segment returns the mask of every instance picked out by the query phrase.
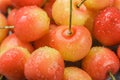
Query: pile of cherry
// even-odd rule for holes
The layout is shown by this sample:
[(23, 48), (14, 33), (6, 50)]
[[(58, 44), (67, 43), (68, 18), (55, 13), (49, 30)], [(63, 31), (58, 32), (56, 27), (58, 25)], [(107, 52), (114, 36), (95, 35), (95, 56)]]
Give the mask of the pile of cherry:
[(0, 0), (0, 80), (120, 80), (120, 22), (120, 0), (103, 0), (105, 1), (97, 0)]

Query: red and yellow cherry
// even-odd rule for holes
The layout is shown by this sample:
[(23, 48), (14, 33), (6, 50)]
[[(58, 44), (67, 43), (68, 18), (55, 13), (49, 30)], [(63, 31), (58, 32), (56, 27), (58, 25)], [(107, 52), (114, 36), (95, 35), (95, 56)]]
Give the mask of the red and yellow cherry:
[(50, 47), (44, 46), (46, 47), (41, 47), (35, 50), (31, 55), (29, 59), (25, 64), (25, 71), (24, 69), (25, 76), (27, 80), (61, 80), (63, 79), (64, 71), (64, 61), (60, 53), (55, 49)]
[(68, 28), (68, 26), (66, 26), (60, 25), (62, 26), (58, 26), (55, 30), (52, 31), (50, 35), (51, 35), (51, 37), (50, 46), (56, 49), (60, 52), (64, 59), (64, 60), (69, 61), (70, 61), (74, 62), (82, 59), (87, 55), (92, 45), (92, 40), (91, 35), (87, 28), (83, 26), (72, 26), (71, 29), (71, 33), (68, 32), (70, 32)]
[(64, 72), (64, 76), (63, 80), (92, 80), (91, 76), (86, 72), (82, 69), (74, 66), (75, 67), (71, 66), (73, 67), (65, 67)]
[(93, 80), (106, 80), (110, 75), (111, 77), (111, 72), (112, 74), (116, 74), (119, 70), (120, 66), (120, 62), (119, 59), (115, 53), (116, 52), (114, 52), (110, 49), (106, 47), (96, 46), (95, 48), (95, 46), (90, 49), (92, 50), (90, 50), (88, 55), (83, 59), (82, 58), (82, 63), (81, 65), (83, 70), (84, 70), (91, 76)]
[(112, 6), (113, 5), (115, 0), (103, 0), (105, 1), (97, 0), (86, 0), (85, 3), (84, 3), (87, 8), (91, 10), (100, 10), (105, 8), (109, 6)]
[[(54, 20), (56, 24), (61, 25), (69, 25), (69, 21), (70, 15), (69, 17), (70, 13), (70, 0), (56, 0), (53, 5), (52, 8), (52, 15)], [(83, 25), (84, 25), (89, 16), (88, 11), (85, 5), (83, 4), (79, 6), (81, 7), (77, 6), (81, 3), (81, 0), (73, 0), (72, 3), (73, 7), (72, 5), (72, 25), (78, 25), (76, 26), (80, 25), (78, 26)]]
[(25, 80), (24, 71), (24, 66), (26, 62), (30, 56), (30, 54), (27, 49), (20, 47), (16, 47), (12, 48), (8, 50), (2, 54), (0, 56), (0, 74), (4, 76), (9, 80)]
[(49, 18), (47, 14), (44, 10), (39, 7), (35, 6), (27, 6), (20, 8), (16, 13), (15, 17), (14, 30), (14, 31), (17, 37), (21, 40), (25, 42), (31, 42), (36, 40), (40, 38), (46, 34), (49, 30), (50, 19)]

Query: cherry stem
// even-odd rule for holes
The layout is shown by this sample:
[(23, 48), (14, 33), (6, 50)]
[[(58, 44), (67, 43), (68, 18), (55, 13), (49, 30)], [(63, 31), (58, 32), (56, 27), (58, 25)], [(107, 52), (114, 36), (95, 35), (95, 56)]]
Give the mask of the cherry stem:
[(82, 0), (81, 3), (77, 4), (77, 8), (78, 8), (87, 0)]
[(113, 74), (111, 73), (113, 72), (109, 72), (109, 76), (110, 76), (112, 80), (116, 80)]
[(8, 12), (9, 15), (11, 11), (11, 10), (10, 6), (7, 10)]
[(0, 27), (0, 29), (7, 29), (14, 28), (14, 26), (2, 26), (4, 27)]
[(72, 22), (72, 0), (70, 0), (70, 13), (69, 26), (69, 34), (72, 34), (71, 28)]
[[(70, 0), (70, 13), (69, 26), (69, 30), (68, 34), (72, 34), (71, 28), (72, 24), (72, 0)], [(77, 6), (78, 9), (86, 0), (82, 0), (81, 3), (80, 2)]]

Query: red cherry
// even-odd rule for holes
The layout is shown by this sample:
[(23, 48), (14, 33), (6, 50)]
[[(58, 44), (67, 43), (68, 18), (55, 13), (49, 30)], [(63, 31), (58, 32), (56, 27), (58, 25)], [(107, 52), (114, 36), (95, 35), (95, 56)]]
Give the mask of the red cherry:
[(109, 7), (105, 8), (106, 9), (100, 11), (100, 13), (96, 16), (93, 28), (93, 34), (98, 41), (102, 44), (106, 46), (112, 46), (120, 43), (120, 10), (116, 9), (118, 8), (112, 7)]

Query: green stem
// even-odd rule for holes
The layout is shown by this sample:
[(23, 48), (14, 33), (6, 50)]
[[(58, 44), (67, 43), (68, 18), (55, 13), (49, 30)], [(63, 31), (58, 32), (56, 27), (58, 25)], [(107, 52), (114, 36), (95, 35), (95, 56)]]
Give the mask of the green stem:
[(10, 6), (7, 10), (8, 14), (10, 14), (11, 10)]
[(70, 13), (69, 26), (69, 34), (72, 34), (71, 28), (72, 22), (72, 0), (70, 0)]
[(78, 8), (87, 0), (82, 0), (81, 3), (77, 4), (77, 8)]
[(0, 29), (7, 29), (14, 28), (14, 26), (4, 26), (0, 27)]
[(109, 76), (110, 76), (112, 80), (116, 80), (113, 74), (111, 73), (113, 72), (109, 72)]
[[(72, 0), (70, 0), (70, 13), (69, 26), (69, 34), (72, 34), (71, 28), (72, 24)], [(87, 0), (82, 0), (81, 3), (80, 2), (77, 6), (78, 8)]]

